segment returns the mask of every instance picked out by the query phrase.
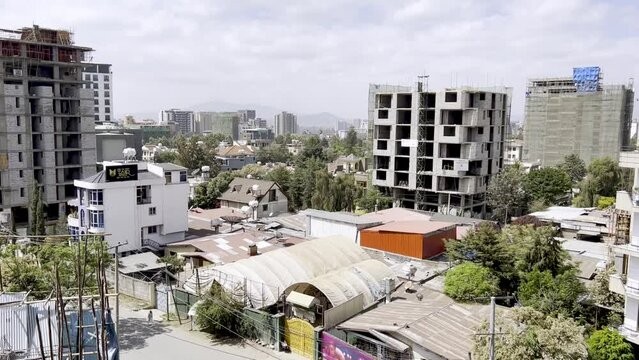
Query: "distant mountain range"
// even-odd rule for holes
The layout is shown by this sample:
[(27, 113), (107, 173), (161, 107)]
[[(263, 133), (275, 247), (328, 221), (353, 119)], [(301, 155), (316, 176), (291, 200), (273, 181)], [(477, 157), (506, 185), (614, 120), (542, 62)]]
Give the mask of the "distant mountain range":
[[(184, 108), (185, 110), (202, 111), (207, 111), (230, 112), (245, 109), (256, 110), (257, 117), (265, 119), (269, 125), (273, 125), (273, 119), (274, 115), (279, 113), (284, 110), (268, 106), (251, 104), (243, 104), (224, 102), (213, 101), (194, 105)], [(312, 114), (298, 114), (298, 127), (335, 128), (338, 121), (345, 121), (346, 119), (327, 112)], [(144, 119), (157, 119), (158, 113), (139, 112), (141, 113), (132, 113), (135, 119), (141, 120)]]

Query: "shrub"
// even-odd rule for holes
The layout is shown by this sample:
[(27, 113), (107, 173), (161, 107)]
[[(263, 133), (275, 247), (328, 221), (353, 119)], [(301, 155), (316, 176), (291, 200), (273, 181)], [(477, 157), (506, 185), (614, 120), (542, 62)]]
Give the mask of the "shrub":
[[(453, 268), (446, 273), (445, 279), (444, 290), (445, 294), (458, 301), (471, 301), (486, 302), (488, 297), (496, 295), (499, 292), (498, 279), (489, 269), (473, 263), (467, 262)], [(479, 298), (485, 298), (487, 299), (477, 299)]]

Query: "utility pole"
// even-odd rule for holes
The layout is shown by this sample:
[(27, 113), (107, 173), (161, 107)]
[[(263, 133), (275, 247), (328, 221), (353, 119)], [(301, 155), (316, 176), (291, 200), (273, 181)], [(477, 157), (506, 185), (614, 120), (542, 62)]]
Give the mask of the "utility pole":
[(119, 247), (121, 246), (128, 245), (128, 240), (124, 243), (118, 243), (107, 250), (115, 249), (115, 262), (114, 266), (115, 280), (114, 286), (115, 284), (115, 326), (116, 334), (118, 334), (119, 326)]
[(508, 295), (506, 296), (490, 296), (490, 305), (491, 307), (489, 323), (489, 334), (490, 338), (489, 345), (489, 360), (495, 360), (495, 340), (496, 332), (495, 334), (496, 318), (496, 300), (511, 300), (515, 298), (515, 296)]

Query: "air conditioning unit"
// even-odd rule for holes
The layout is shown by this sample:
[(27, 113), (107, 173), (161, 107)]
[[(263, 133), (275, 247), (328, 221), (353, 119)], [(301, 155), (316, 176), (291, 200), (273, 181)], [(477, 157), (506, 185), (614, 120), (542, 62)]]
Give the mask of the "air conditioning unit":
[(23, 70), (21, 69), (13, 69), (13, 75), (16, 76), (22, 76), (23, 74)]

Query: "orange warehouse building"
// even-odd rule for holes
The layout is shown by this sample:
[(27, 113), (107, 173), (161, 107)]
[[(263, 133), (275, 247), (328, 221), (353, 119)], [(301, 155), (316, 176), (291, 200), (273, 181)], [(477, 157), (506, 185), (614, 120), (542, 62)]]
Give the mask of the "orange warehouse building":
[(445, 239), (456, 239), (456, 225), (451, 223), (431, 221), (396, 221), (374, 227), (365, 229), (360, 231), (360, 244), (361, 246), (391, 253), (421, 259), (427, 259), (445, 252)]

